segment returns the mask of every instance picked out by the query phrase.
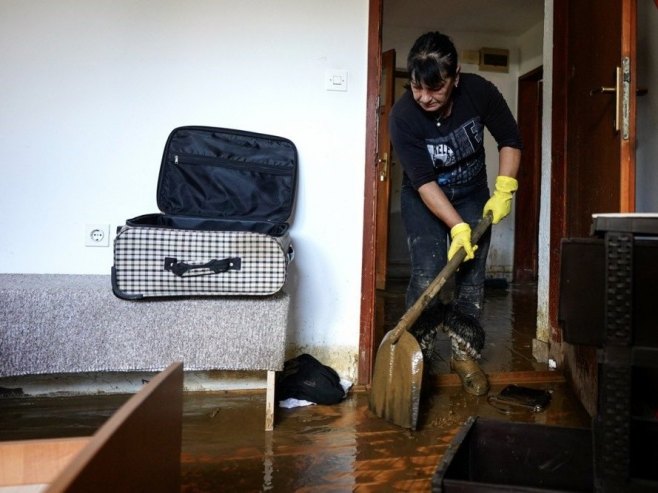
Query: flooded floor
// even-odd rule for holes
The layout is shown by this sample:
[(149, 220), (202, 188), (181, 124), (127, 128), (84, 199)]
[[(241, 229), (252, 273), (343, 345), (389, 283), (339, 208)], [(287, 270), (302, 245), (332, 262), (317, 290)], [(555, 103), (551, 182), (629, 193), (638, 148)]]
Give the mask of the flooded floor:
[[(486, 287), (485, 294), (485, 301), (481, 318), (481, 323), (486, 333), (485, 346), (482, 352), (481, 366), (485, 372), (515, 372), (548, 370), (547, 363), (537, 363), (532, 355), (532, 342), (536, 334), (536, 309), (537, 299), (535, 283), (508, 283), (501, 281)], [(407, 281), (403, 279), (393, 279), (388, 281), (386, 291), (379, 291), (377, 296), (377, 336), (381, 339), (385, 332), (395, 327), (405, 310), (404, 301)], [(449, 373), (450, 343), (447, 335), (439, 332), (438, 341), (434, 348), (434, 356), (431, 373), (436, 375)]]
[(430, 491), (431, 479), (439, 461), (462, 424), (470, 416), (568, 426), (589, 427), (589, 418), (562, 383), (544, 383), (538, 387), (554, 390), (549, 409), (542, 413), (523, 412), (512, 416), (502, 414), (487, 403), (486, 397), (474, 397), (452, 387), (431, 392), (423, 402), (419, 431), (405, 430), (373, 416), (368, 409), (366, 393), (356, 393), (340, 404), (332, 406), (316, 406), (287, 410), (278, 410), (275, 430), (271, 433), (258, 431), (262, 424), (262, 412), (253, 412), (264, 404), (261, 398), (190, 397), (186, 399), (183, 436), (183, 492), (214, 491)]
[[(504, 414), (489, 404), (486, 397), (470, 396), (448, 380), (440, 380), (424, 388), (418, 431), (405, 430), (374, 416), (369, 410), (366, 391), (352, 391), (340, 405), (277, 409), (274, 432), (264, 432), (265, 393), (186, 393), (184, 397), (182, 460), (182, 492), (252, 491), (297, 492), (313, 491), (428, 491), (437, 465), (457, 432), (469, 416), (571, 427), (590, 427), (590, 419), (561, 376), (532, 361), (531, 341), (534, 336), (534, 286), (511, 286), (507, 289), (488, 291), (483, 324), (489, 333), (482, 366), (491, 375), (492, 393), (496, 393), (507, 383), (517, 383), (552, 391), (551, 403), (545, 411), (538, 413), (522, 410)], [(129, 396), (105, 395), (69, 397), (0, 397), (0, 440), (91, 435)], [(386, 293), (388, 329), (397, 322), (402, 310), (403, 288)]]

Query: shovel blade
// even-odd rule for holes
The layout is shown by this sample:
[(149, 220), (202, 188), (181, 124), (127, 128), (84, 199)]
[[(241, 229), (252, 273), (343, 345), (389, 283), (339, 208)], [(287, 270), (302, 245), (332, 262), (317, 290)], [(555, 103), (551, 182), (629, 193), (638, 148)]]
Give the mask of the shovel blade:
[(409, 332), (405, 331), (394, 344), (391, 337), (394, 331), (389, 331), (384, 337), (378, 350), (375, 362), (372, 384), (369, 399), (369, 408), (373, 413), (398, 426), (415, 430), (417, 425), (423, 372), (423, 356), (418, 342)]

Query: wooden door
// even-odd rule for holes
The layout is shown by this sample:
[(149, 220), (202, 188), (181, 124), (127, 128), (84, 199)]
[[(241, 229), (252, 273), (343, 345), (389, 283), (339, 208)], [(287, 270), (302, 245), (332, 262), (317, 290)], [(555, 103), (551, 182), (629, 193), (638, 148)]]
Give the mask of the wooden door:
[(636, 11), (635, 0), (556, 0), (554, 6), (554, 28), (553, 155), (551, 204), (551, 230), (550, 309), (552, 325), (556, 326), (560, 242), (562, 237), (589, 236), (592, 212), (632, 212), (635, 207), (635, 119), (636, 63), (635, 59)]
[[(635, 53), (636, 31), (636, 0), (554, 0), (554, 50), (552, 134), (551, 240), (549, 298), (549, 315), (551, 323), (551, 341), (561, 342), (561, 335), (557, 321), (560, 265), (560, 242), (563, 237), (588, 237), (590, 232), (591, 214), (599, 212), (632, 212), (635, 207), (635, 124), (636, 64)], [(596, 410), (596, 353), (585, 347), (564, 347), (564, 360), (581, 400), (590, 413)]]
[(630, 54), (624, 52), (622, 45), (623, 27), (620, 21), (623, 17), (622, 5), (629, 2), (590, 0), (569, 3), (569, 46), (568, 50), (569, 78), (567, 89), (567, 140), (566, 199), (566, 233), (570, 236), (585, 236), (589, 234), (592, 213), (628, 211), (634, 209), (634, 185), (631, 181), (629, 149), (625, 149), (630, 140), (630, 100), (630, 90), (623, 88), (625, 81), (631, 81), (631, 63)]
[(395, 50), (390, 50), (382, 53), (382, 70), (380, 82), (378, 117), (377, 181), (376, 220), (375, 230), (376, 234), (376, 255), (375, 259), (376, 289), (385, 289), (386, 285), (388, 252), (389, 220), (391, 184), (390, 174), (391, 152), (391, 145), (388, 127), (388, 117), (394, 101), (395, 61)]
[(524, 145), (521, 164), (517, 178), (519, 182), (519, 189), (516, 194), (515, 202), (514, 282), (536, 281), (538, 273), (538, 241), (540, 197), (541, 157), (541, 139), (543, 69), (540, 67), (520, 77), (518, 84), (518, 95), (517, 116), (518, 124)]

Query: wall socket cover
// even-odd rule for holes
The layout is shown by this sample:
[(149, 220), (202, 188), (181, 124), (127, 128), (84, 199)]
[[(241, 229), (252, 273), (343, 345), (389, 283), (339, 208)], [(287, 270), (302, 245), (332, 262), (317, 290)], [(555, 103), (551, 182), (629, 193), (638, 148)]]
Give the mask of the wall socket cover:
[(325, 70), (325, 89), (328, 91), (347, 91), (347, 82), (348, 74), (347, 70)]
[(110, 224), (87, 224), (85, 227), (85, 246), (90, 247), (108, 247), (110, 238)]

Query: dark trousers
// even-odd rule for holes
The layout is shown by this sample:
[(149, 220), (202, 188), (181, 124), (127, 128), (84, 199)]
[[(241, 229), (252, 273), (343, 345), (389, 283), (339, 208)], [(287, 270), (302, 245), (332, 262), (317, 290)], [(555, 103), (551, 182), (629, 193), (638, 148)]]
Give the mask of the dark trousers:
[[(401, 212), (406, 231), (411, 263), (411, 275), (406, 294), (407, 310), (419, 297), (447, 263), (447, 254), (449, 243), (449, 228), (428, 209), (422, 201), (418, 192), (405, 179), (401, 192)], [(456, 273), (452, 303), (462, 312), (479, 318), (484, 300), (484, 287), (486, 263), (491, 234), (489, 229), (480, 239), (474, 259), (464, 262)], [(485, 173), (481, 173), (472, 185), (460, 186), (440, 186), (463, 220), (474, 229), (482, 217), (483, 208), (490, 195)], [(444, 301), (451, 299), (442, 292), (425, 310), (411, 330), (417, 337), (441, 323), (444, 307), (438, 298)], [(442, 291), (452, 284), (447, 282)]]

